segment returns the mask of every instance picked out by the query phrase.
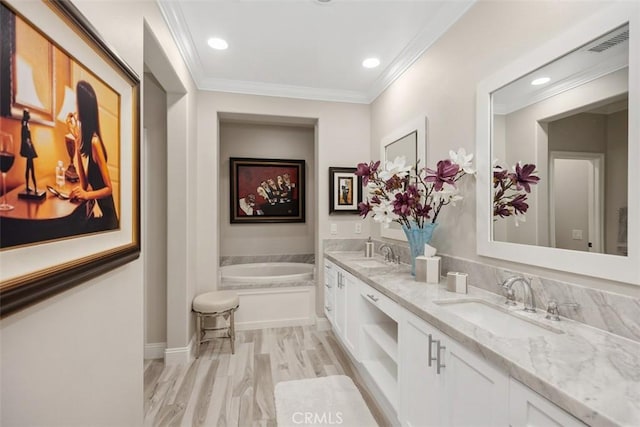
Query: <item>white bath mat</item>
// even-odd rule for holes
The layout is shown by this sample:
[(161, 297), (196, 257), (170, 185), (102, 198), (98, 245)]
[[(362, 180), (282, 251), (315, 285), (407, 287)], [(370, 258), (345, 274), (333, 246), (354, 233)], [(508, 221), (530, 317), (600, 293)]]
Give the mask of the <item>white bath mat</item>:
[(288, 381), (278, 383), (275, 387), (275, 401), (278, 427), (311, 426), (324, 426), (361, 427), (378, 426), (370, 412), (359, 391), (351, 379), (352, 378), (343, 375)]

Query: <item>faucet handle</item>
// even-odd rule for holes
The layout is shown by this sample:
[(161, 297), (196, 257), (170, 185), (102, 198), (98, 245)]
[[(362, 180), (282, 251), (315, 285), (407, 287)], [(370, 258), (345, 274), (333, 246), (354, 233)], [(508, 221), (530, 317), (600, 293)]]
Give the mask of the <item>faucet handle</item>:
[(565, 306), (574, 308), (578, 308), (580, 305), (576, 303), (572, 302), (558, 303), (556, 300), (552, 299), (548, 301), (547, 309), (547, 313), (545, 317), (547, 319), (555, 321), (560, 321), (559, 310), (559, 306)]

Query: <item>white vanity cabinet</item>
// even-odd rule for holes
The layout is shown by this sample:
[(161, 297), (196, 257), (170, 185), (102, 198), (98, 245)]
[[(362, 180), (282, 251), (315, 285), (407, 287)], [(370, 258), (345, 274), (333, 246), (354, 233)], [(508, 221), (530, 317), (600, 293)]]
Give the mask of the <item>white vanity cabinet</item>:
[(360, 281), (340, 267), (329, 261), (325, 261), (325, 314), (331, 323), (336, 334), (338, 336), (354, 358), (358, 360), (357, 348), (359, 329), (359, 300), (358, 296), (360, 292)]
[(325, 260), (324, 265), (324, 314), (333, 326), (335, 323), (335, 319), (334, 315), (335, 311), (335, 289), (337, 286), (337, 277), (335, 264)]
[(339, 295), (344, 299), (345, 324), (343, 327), (344, 341), (346, 346), (356, 360), (359, 360), (358, 350), (358, 346), (360, 327), (360, 307), (361, 301), (357, 298), (360, 294), (360, 287), (363, 285), (362, 282), (350, 274), (345, 272), (343, 276), (343, 282), (341, 287), (339, 287), (339, 292), (335, 295)]
[(509, 425), (516, 427), (552, 426), (575, 427), (585, 427), (586, 425), (553, 403), (514, 379), (510, 379), (509, 406)]
[(508, 426), (509, 376), (466, 349), (431, 325), (406, 311), (400, 342), (401, 364), (401, 401), (400, 420), (404, 426)]
[(398, 305), (390, 299), (365, 283), (361, 283), (359, 296), (360, 304), (360, 319), (361, 323), (360, 346), (360, 354), (361, 362), (367, 372), (374, 381), (391, 406), (397, 411), (397, 407), (399, 400), (398, 375), (399, 355), (398, 339), (400, 319), (402, 311)]
[(443, 376), (438, 374), (433, 360), (429, 361), (437, 346), (432, 340), (440, 334), (438, 330), (410, 313), (406, 313), (400, 340), (401, 355), (400, 366), (401, 375), (400, 418), (403, 425), (408, 427), (429, 426), (438, 427), (442, 426), (443, 411), (440, 403), (441, 399), (441, 394), (444, 388)]

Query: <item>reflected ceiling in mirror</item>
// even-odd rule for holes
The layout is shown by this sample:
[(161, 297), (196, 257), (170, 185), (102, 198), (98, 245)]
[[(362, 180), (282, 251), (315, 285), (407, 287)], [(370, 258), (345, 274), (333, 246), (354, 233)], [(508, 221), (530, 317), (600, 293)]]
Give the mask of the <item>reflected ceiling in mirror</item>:
[(493, 240), (497, 241), (622, 256), (627, 256), (628, 165), (629, 25), (624, 25), (606, 33), (563, 56), (491, 92), (491, 157), (493, 161)]

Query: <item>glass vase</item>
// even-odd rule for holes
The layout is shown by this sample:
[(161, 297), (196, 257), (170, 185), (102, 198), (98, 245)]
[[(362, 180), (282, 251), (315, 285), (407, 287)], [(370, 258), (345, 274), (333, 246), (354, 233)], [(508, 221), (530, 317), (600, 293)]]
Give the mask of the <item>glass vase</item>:
[(431, 240), (433, 232), (437, 225), (437, 223), (425, 223), (423, 228), (418, 228), (416, 224), (412, 224), (411, 228), (404, 225), (401, 226), (407, 238), (409, 244), (411, 259), (411, 274), (415, 277), (415, 265), (416, 257), (419, 256), (424, 255), (424, 245), (429, 243)]

